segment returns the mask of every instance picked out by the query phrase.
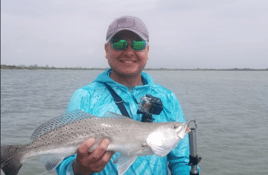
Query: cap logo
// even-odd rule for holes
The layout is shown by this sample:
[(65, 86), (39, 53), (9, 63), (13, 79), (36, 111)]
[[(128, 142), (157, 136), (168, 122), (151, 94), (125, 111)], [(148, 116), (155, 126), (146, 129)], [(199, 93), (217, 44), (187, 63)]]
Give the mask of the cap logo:
[(117, 28), (128, 28), (135, 27), (135, 21), (133, 19), (125, 18), (121, 18), (123, 19), (119, 19), (117, 22)]

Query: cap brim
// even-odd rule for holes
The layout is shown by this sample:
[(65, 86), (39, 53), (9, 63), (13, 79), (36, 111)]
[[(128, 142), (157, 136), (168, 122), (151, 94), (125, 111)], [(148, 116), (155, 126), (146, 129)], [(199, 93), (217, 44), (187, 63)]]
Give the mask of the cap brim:
[(122, 29), (120, 29), (112, 35), (106, 40), (106, 43), (108, 43), (111, 39), (112, 38), (118, 33), (121, 31), (127, 30), (132, 32), (136, 34), (144, 40), (147, 41), (149, 40), (147, 38), (143, 36), (143, 34), (139, 32), (132, 29), (124, 28)]

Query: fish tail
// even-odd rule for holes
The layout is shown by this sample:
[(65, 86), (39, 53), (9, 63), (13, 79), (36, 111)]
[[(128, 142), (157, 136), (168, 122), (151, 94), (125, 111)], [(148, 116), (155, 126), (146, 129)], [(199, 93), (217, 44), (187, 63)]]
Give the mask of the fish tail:
[(5, 174), (6, 175), (17, 175), (22, 165), (21, 161), (24, 154), (25, 146), (21, 145), (1, 145), (1, 159), (0, 164), (1, 162), (1, 168)]

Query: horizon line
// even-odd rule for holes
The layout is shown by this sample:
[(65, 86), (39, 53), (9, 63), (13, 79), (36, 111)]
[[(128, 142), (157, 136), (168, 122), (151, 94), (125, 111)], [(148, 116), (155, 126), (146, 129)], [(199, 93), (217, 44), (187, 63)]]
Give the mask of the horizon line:
[[(1, 64), (1, 69), (32, 69), (30, 70), (37, 69), (63, 69), (86, 70), (105, 70), (111, 67), (102, 68), (90, 67), (92, 68), (80, 67), (66, 67), (68, 66), (62, 67), (57, 67), (51, 66), (51, 67), (47, 65), (45, 66), (32, 65), (28, 66), (22, 65), (16, 66), (18, 65), (9, 65)], [(144, 70), (268, 70), (268, 68), (144, 68)]]

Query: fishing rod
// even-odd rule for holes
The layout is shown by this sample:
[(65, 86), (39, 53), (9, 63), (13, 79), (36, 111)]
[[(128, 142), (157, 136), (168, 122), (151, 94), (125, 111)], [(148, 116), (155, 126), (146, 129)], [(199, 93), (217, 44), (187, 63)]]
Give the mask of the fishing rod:
[(190, 164), (187, 164), (191, 166), (190, 175), (199, 175), (199, 172), (197, 168), (198, 163), (201, 161), (201, 157), (198, 156), (197, 151), (196, 133), (197, 125), (195, 120), (192, 120), (188, 122), (188, 126), (190, 123), (190, 122), (194, 122), (195, 127), (193, 128), (191, 128), (191, 130), (188, 135), (189, 135), (189, 142), (190, 148), (189, 163)]

